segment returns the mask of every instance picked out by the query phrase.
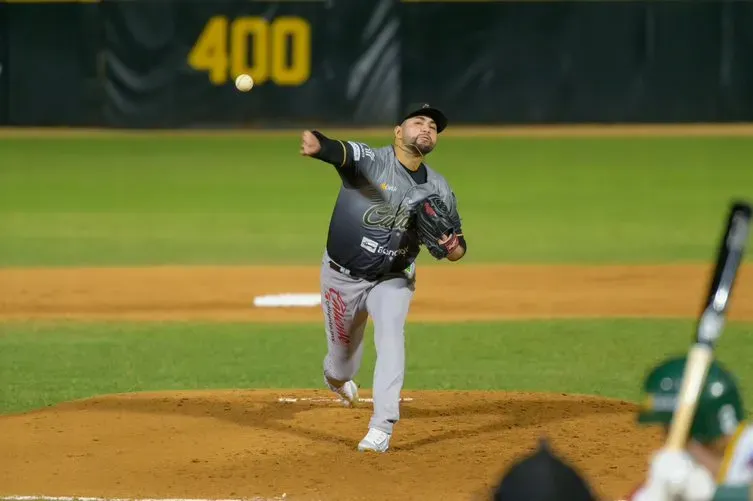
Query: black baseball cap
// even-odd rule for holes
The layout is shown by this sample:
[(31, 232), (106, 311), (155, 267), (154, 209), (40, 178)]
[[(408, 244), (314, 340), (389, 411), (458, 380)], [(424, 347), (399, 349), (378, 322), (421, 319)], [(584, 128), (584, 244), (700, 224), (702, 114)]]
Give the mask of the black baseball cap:
[(398, 125), (403, 123), (407, 119), (417, 116), (427, 116), (433, 119), (437, 126), (437, 132), (440, 133), (445, 129), (448, 123), (448, 120), (442, 111), (435, 107), (434, 107), (427, 103), (415, 103), (410, 105), (401, 119), (397, 123)]
[(540, 443), (539, 449), (529, 456), (513, 464), (506, 473), (494, 493), (494, 501), (596, 501), (596, 498), (586, 482), (571, 466), (553, 454), (545, 438)]

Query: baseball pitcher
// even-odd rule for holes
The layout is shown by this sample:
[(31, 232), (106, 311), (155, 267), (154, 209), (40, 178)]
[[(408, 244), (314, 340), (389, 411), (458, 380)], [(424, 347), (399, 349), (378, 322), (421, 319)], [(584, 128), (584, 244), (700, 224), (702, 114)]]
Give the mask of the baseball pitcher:
[[(690, 440), (685, 450), (679, 452), (661, 449), (652, 456), (648, 480), (630, 496), (631, 501), (747, 501), (750, 495), (749, 491), (753, 476), (753, 427), (745, 422), (742, 400), (734, 376), (715, 360), (711, 366), (698, 403), (698, 407), (690, 429)], [(649, 374), (644, 384), (647, 400), (637, 416), (640, 423), (659, 424), (668, 429), (681, 385), (686, 358), (680, 357), (667, 360), (653, 369)]]
[(405, 342), (404, 327), (415, 288), (416, 275), (414, 262), (423, 243), (436, 259), (460, 260), (468, 249), (463, 234), (455, 196), (445, 178), (426, 164), (425, 158), (436, 146), (438, 134), (447, 126), (447, 118), (440, 110), (425, 104), (409, 110), (394, 128), (394, 144), (374, 149), (363, 143), (329, 138), (317, 131), (303, 131), (301, 154), (333, 165), (342, 182), (330, 222), (320, 276), (321, 294), (328, 348), (323, 364), (324, 383), (340, 396), (345, 405), (351, 406), (358, 401), (358, 388), (353, 380), (361, 365), (364, 331), (369, 314), (374, 322), (374, 339), (377, 357), (373, 381), (373, 412), (368, 432), (358, 446), (359, 451), (386, 452), (388, 448), (394, 425), (399, 419), (399, 405), (405, 370)]

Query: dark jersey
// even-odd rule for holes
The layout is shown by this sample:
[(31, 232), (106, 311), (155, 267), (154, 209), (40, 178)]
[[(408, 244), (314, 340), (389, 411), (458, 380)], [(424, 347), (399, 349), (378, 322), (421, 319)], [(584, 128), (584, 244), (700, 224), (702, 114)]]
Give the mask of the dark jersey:
[[(444, 177), (425, 164), (418, 172), (412, 173), (399, 162), (392, 145), (374, 149), (363, 143), (349, 141), (343, 143), (347, 151), (347, 156), (353, 160), (352, 165), (336, 168), (342, 180), (342, 184), (331, 218), (327, 241), (327, 251), (332, 260), (356, 274), (371, 276), (401, 272), (413, 262), (419, 253), (419, 245), (413, 215), (419, 202), (431, 193), (439, 194), (452, 212), (457, 225), (455, 231), (460, 234), (462, 230), (455, 196)], [(425, 174), (425, 182), (420, 178)]]

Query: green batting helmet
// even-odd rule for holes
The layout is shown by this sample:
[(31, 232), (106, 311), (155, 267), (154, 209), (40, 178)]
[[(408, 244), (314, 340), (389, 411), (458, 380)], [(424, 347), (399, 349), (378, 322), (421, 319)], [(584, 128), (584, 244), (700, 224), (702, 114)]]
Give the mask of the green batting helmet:
[[(733, 434), (744, 417), (742, 401), (734, 376), (717, 361), (713, 361), (709, 369), (706, 380), (698, 401), (696, 413), (689, 432), (692, 437), (702, 443), (707, 443), (723, 436)], [(645, 399), (638, 416), (638, 423), (660, 423), (668, 425), (671, 421), (682, 382), (682, 378), (686, 363), (686, 357), (676, 357), (663, 362), (650, 371), (644, 382), (643, 388)]]

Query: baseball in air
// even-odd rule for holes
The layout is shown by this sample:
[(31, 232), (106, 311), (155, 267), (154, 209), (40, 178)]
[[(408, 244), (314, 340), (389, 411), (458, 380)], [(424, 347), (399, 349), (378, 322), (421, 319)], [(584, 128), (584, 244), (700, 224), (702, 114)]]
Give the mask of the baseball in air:
[(254, 84), (253, 80), (251, 76), (246, 74), (241, 74), (236, 78), (235, 83), (237, 89), (243, 92), (247, 92), (247, 91), (251, 90)]

